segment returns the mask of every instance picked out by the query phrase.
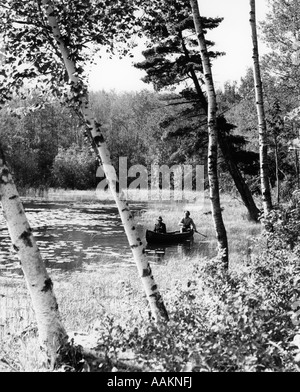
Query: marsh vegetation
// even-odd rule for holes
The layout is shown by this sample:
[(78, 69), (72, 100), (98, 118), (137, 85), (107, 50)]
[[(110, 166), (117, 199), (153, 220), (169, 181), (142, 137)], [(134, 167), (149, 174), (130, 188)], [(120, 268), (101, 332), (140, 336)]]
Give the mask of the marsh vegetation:
[[(61, 270), (54, 268), (50, 270), (62, 317), (67, 329), (76, 342), (90, 348), (98, 365), (102, 363), (103, 369), (112, 369), (140, 371), (159, 370), (176, 371), (184, 369), (226, 371), (230, 370), (245, 371), (276, 370), (283, 371), (296, 370), (296, 364), (293, 359), (297, 349), (291, 345), (296, 330), (290, 319), (288, 297), (282, 290), (286, 284), (285, 280), (293, 277), (296, 272), (291, 270), (292, 256), (296, 249), (283, 251), (275, 248), (283, 240), (281, 232), (276, 233), (279, 237), (271, 247), (266, 245), (267, 237), (261, 237), (262, 226), (249, 221), (246, 216), (244, 207), (239, 201), (223, 195), (222, 206), (231, 246), (231, 262), (228, 276), (219, 271), (218, 261), (214, 259), (216, 247), (207, 198), (202, 208), (190, 203), (189, 208), (199, 230), (208, 237), (203, 244), (209, 251), (206, 256), (193, 252), (189, 254), (171, 254), (161, 262), (152, 262), (152, 270), (173, 319), (168, 326), (157, 327), (149, 317), (149, 310), (134, 263), (124, 261), (123, 255), (97, 255), (91, 264), (89, 258), (82, 254), (81, 267)], [(48, 371), (47, 365), (41, 365), (42, 357), (39, 348), (36, 325), (32, 305), (23, 280), (21, 276), (1, 276), (1, 365), (8, 371)], [(162, 203), (142, 210), (136, 221), (145, 228), (161, 214), (170, 228), (176, 227), (186, 205)], [(94, 206), (94, 201), (85, 202), (85, 208)], [(112, 231), (106, 235), (114, 240), (116, 233)], [(200, 250), (202, 239), (195, 238)], [(53, 245), (61, 239), (52, 237)], [(261, 334), (260, 328), (265, 328), (267, 332)], [(94, 367), (86, 358), (87, 366)], [(97, 216), (104, 212), (99, 209)]]
[[(5, 371), (162, 371), (253, 371), (257, 372), (298, 371), (300, 359), (299, 304), (299, 248), (300, 211), (299, 138), (299, 5), (297, 1), (270, 0), (270, 11), (260, 29), (272, 52), (259, 61), (255, 0), (249, 0), (254, 72), (249, 68), (240, 82), (225, 83), (224, 88), (216, 91), (211, 66), (221, 54), (207, 36), (223, 19), (203, 16), (196, 0), (75, 1), (30, 1), (10, 0), (0, 3), (0, 36), (2, 44), (0, 56), (0, 201), (4, 214), (0, 218), (0, 367)], [(133, 65), (147, 73), (142, 79), (153, 86), (155, 91), (117, 93), (101, 91), (89, 93), (88, 69), (104, 48), (110, 55), (131, 56), (134, 36), (145, 39), (144, 60)], [(145, 230), (153, 227), (158, 216), (162, 216), (169, 230), (175, 230), (185, 209), (190, 212), (199, 231), (189, 243), (155, 249), (145, 246)], [(138, 200), (131, 193), (129, 206), (121, 188), (141, 188), (137, 184), (142, 178), (146, 188), (156, 182), (159, 198)], [(173, 190), (179, 178), (185, 189), (187, 177), (196, 196), (188, 202), (163, 197), (164, 185)], [(111, 194), (104, 200), (91, 188), (99, 190), (99, 172)], [(201, 189), (197, 189), (197, 167), (201, 167)], [(152, 171), (153, 166), (164, 168), (159, 175)]]

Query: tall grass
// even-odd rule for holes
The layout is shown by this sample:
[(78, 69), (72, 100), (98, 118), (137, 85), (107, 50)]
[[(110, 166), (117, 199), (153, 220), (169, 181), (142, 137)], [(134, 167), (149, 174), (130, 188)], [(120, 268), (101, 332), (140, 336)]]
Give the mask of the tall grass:
[[(224, 193), (221, 197), (221, 205), (223, 209), (223, 216), (224, 222), (227, 232), (229, 247), (230, 268), (236, 269), (251, 262), (252, 253), (255, 252), (255, 238), (261, 231), (261, 225), (257, 223), (249, 221), (247, 217), (247, 211), (243, 204), (238, 199), (234, 199)], [(144, 227), (152, 228), (158, 216), (162, 216), (167, 227), (167, 231), (172, 231), (179, 228), (178, 224), (183, 215), (185, 210), (189, 210), (199, 232), (205, 235), (207, 238), (195, 233), (195, 240), (208, 244), (211, 251), (209, 257), (214, 257), (217, 252), (217, 244), (215, 231), (210, 209), (210, 202), (207, 197), (199, 203), (174, 202), (166, 204), (161, 202), (154, 205), (142, 214), (141, 221)]]
[[(114, 200), (112, 193), (108, 190), (105, 191), (100, 189), (80, 190), (75, 190), (59, 188), (52, 188), (41, 187), (37, 188), (19, 188), (19, 192), (20, 196), (26, 198), (50, 200), (67, 201), (109, 201), (113, 202)], [(193, 191), (183, 191), (140, 189), (126, 189), (122, 195), (126, 200), (136, 202), (155, 203), (161, 200), (167, 204), (170, 200), (180, 204), (184, 200), (189, 200), (190, 202), (201, 201), (204, 199), (204, 194), (200, 192), (200, 196)]]
[[(105, 267), (105, 257), (100, 255), (99, 259), (101, 268), (96, 268), (83, 272), (72, 273), (66, 272), (64, 276), (53, 273), (54, 289), (64, 324), (68, 332), (79, 331), (83, 334), (89, 334), (97, 324), (108, 314), (122, 324), (128, 323), (134, 325), (137, 320), (148, 319), (148, 306), (135, 265), (116, 267)], [(23, 279), (17, 278), (4, 278), (0, 278), (0, 369), (7, 371), (49, 371), (43, 362), (37, 338), (34, 315)], [(207, 241), (211, 251), (210, 257), (216, 256), (216, 242), (213, 224), (211, 216), (209, 200), (206, 199), (200, 203), (187, 203), (183, 201), (170, 203), (160, 202), (154, 204), (136, 217), (139, 225), (144, 230), (153, 226), (157, 217), (162, 216), (169, 230), (176, 229), (185, 209), (189, 210), (199, 231), (208, 237), (206, 238), (199, 236), (196, 241)], [(248, 221), (246, 217), (246, 210), (238, 201), (227, 196), (223, 196), (221, 200), (225, 225), (227, 230), (229, 242), (230, 268), (238, 272), (251, 261), (251, 254), (254, 243), (253, 239), (261, 230), (260, 225)], [(172, 298), (172, 289), (178, 281), (183, 282), (188, 281), (191, 277), (192, 266), (202, 261), (198, 255), (174, 257), (166, 263), (151, 263), (152, 270), (160, 291), (168, 308), (168, 298)]]
[(56, 188), (52, 188), (41, 187), (37, 188), (18, 188), (20, 196), (24, 198), (37, 199), (56, 201), (97, 201), (98, 199), (95, 189), (91, 190), (75, 190)]

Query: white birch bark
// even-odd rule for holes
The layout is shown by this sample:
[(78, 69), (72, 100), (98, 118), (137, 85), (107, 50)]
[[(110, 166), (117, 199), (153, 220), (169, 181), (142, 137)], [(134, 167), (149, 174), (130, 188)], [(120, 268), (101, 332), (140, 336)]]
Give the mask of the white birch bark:
[(217, 106), (216, 97), (210, 63), (203, 31), (201, 18), (197, 0), (190, 0), (194, 23), (200, 50), (201, 57), (208, 100), (208, 135), (209, 139), (208, 146), (208, 174), (212, 215), (218, 244), (219, 254), (226, 269), (228, 268), (228, 246), (227, 235), (221, 212), (219, 189), (217, 166), (218, 150), (218, 133), (216, 113), (217, 111)]
[[(123, 194), (118, 195), (116, 188), (116, 183), (115, 172), (113, 168), (108, 149), (101, 131), (101, 126), (95, 120), (89, 102), (89, 98), (88, 91), (86, 86), (82, 86), (81, 91), (85, 91), (84, 95), (81, 95), (78, 102), (83, 117), (85, 121), (89, 136), (93, 147), (100, 159), (103, 166), (103, 169), (111, 191), (117, 206), (133, 255), (150, 307), (152, 314), (157, 321), (164, 320), (168, 320), (168, 315), (160, 293), (154, 279), (151, 268), (145, 253), (145, 248), (143, 242), (137, 233), (133, 216), (131, 212)], [(42, 2), (45, 7), (48, 22), (63, 58), (64, 64), (71, 82), (76, 86), (81, 87), (81, 81), (76, 71), (76, 65), (74, 61), (70, 59), (69, 53), (69, 49), (64, 43), (57, 20), (54, 7), (51, 0), (43, 0)]]
[(24, 209), (9, 169), (5, 162), (3, 154), (0, 148), (0, 199), (4, 215), (7, 225), (13, 248), (17, 252), (31, 298), (37, 322), (40, 342), (52, 364), (54, 364), (57, 354), (57, 350), (67, 342), (67, 335), (61, 320), (56, 299), (53, 290), (53, 284), (47, 272), (28, 221), (25, 214)]
[(268, 176), (268, 166), (267, 162), (268, 154), (268, 148), (266, 138), (266, 123), (264, 107), (263, 93), (261, 77), (260, 71), (259, 56), (257, 35), (256, 22), (255, 0), (250, 0), (250, 23), (252, 35), (253, 51), (253, 69), (255, 89), (255, 94), (257, 114), (258, 119), (259, 137), (260, 172), (261, 186), (262, 200), (265, 217), (272, 209), (272, 204), (270, 186)]

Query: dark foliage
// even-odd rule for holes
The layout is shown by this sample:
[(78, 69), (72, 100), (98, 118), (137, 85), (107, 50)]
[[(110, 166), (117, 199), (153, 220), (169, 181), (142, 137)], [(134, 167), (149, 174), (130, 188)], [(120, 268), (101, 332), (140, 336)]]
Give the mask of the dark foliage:
[(105, 321), (98, 330), (100, 344), (98, 350), (105, 351), (117, 370), (120, 358), (131, 356), (130, 364), (134, 364), (144, 371), (237, 372), (299, 372), (300, 354), (298, 305), (300, 294), (299, 278), (300, 268), (298, 264), (300, 247), (298, 238), (300, 213), (299, 203), (296, 201), (285, 210), (274, 211), (266, 219), (267, 229), (259, 240), (260, 254), (251, 256), (251, 260), (243, 273), (224, 272), (220, 267), (220, 260), (210, 260), (196, 265), (192, 274), (193, 278), (185, 285), (181, 284), (173, 288), (167, 299), (171, 322), (158, 326), (150, 323), (133, 326), (118, 326), (110, 319), (109, 330)]

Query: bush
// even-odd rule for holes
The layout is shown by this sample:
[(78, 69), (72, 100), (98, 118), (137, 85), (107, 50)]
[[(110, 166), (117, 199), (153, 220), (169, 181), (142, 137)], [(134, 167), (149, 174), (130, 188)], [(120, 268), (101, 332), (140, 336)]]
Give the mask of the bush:
[(76, 145), (73, 145), (67, 149), (60, 148), (58, 153), (54, 161), (52, 171), (52, 178), (55, 186), (67, 189), (77, 189), (82, 190), (96, 188), (96, 172), (97, 164), (95, 158), (91, 152), (86, 149), (82, 149)]
[[(260, 249), (259, 255), (252, 258), (252, 262), (243, 273), (224, 272), (219, 259), (215, 259), (196, 264), (191, 272), (192, 279), (185, 286), (179, 283), (164, 297), (171, 321), (167, 324), (157, 325), (150, 321), (122, 327), (116, 324), (110, 318), (109, 329), (105, 323), (98, 327), (99, 341), (99, 351), (105, 351), (107, 359), (118, 369), (124, 357), (131, 357), (131, 362), (145, 371), (196, 371), (241, 372), (299, 372), (300, 352), (300, 341), (298, 309), (300, 307), (299, 248), (296, 238), (299, 227), (299, 206), (292, 205), (286, 210), (273, 211), (266, 220), (268, 230), (264, 231), (259, 243)], [(286, 246), (292, 242), (293, 246)]]

